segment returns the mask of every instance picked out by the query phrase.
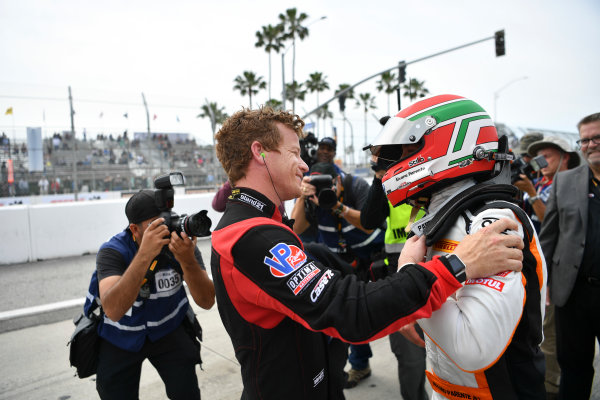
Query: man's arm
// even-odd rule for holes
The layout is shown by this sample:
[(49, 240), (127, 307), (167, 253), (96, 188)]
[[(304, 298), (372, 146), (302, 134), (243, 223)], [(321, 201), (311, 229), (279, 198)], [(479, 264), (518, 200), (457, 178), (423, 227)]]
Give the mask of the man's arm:
[[(520, 176), (521, 179), (516, 181), (513, 186), (515, 186), (524, 192), (528, 194), (529, 198), (537, 197), (537, 192), (532, 182), (528, 179), (526, 175), (522, 174)], [(531, 204), (534, 212), (540, 222), (544, 220), (546, 205), (542, 199), (538, 197), (536, 201)]]
[(209, 309), (214, 305), (215, 299), (215, 291), (214, 286), (207, 273), (200, 265), (195, 254), (197, 239), (191, 239), (183, 232), (181, 232), (181, 238), (176, 232), (172, 232), (169, 248), (182, 268), (183, 276), (192, 297), (197, 304), (204, 309)]
[[(352, 191), (355, 202), (355, 209), (347, 205), (347, 200), (345, 197), (343, 205), (339, 201), (333, 209), (337, 209), (341, 211), (340, 216), (346, 219), (346, 221), (367, 234), (371, 234), (375, 229), (368, 229), (363, 226), (361, 222), (361, 210), (367, 201), (370, 186), (361, 178), (353, 178), (351, 183), (352, 187), (350, 188), (344, 188), (345, 191)], [(340, 197), (338, 193), (338, 198)]]
[[(465, 265), (466, 279), (473, 279), (491, 276), (507, 270), (521, 271), (522, 267), (524, 242), (519, 236), (503, 234), (507, 230), (518, 231), (518, 224), (510, 219), (502, 218), (471, 235), (467, 235), (457, 246), (454, 252)], [(426, 253), (425, 236), (419, 237), (414, 236), (407, 240), (399, 258), (399, 265), (421, 263), (424, 259)]]
[(311, 226), (306, 216), (305, 206), (305, 202), (308, 196), (315, 196), (315, 187), (312, 185), (310, 185), (310, 177), (304, 177), (301, 184), (302, 186), (301, 196), (297, 198), (291, 213), (291, 217), (294, 221), (294, 225), (293, 230), (296, 234), (302, 234)]
[(360, 219), (361, 225), (367, 229), (374, 229), (381, 226), (385, 220), (389, 215), (390, 210), (383, 189), (381, 180), (376, 173), (373, 179), (371, 186), (369, 190), (366, 202), (361, 209)]
[(213, 232), (213, 247), (218, 253), (231, 251), (234, 259), (232, 264), (222, 264), (221, 275), (235, 307), (246, 311), (250, 305), (271, 311), (268, 319), (261, 313), (244, 314), (248, 321), (265, 328), (271, 327), (275, 318), (285, 315), (309, 329), (355, 343), (367, 342), (397, 331), (402, 326), (417, 319), (429, 317), (449, 296), (461, 286), (440, 261), (434, 259), (425, 267), (421, 265), (408, 265), (400, 272), (375, 282), (366, 283), (356, 280), (354, 276), (344, 276), (338, 271), (332, 270), (302, 251), (300, 241), (290, 232), (278, 227), (260, 226), (248, 231), (232, 248), (228, 243), (229, 232)]
[(162, 247), (169, 243), (169, 235), (168, 228), (162, 223), (165, 219), (159, 218), (149, 225), (144, 233), (143, 238), (137, 253), (125, 271), (122, 276), (115, 275), (104, 278), (99, 283), (99, 289), (102, 306), (105, 313), (111, 320), (116, 321), (120, 320), (133, 304), (137, 297), (146, 272), (150, 266), (155, 257), (159, 254)]

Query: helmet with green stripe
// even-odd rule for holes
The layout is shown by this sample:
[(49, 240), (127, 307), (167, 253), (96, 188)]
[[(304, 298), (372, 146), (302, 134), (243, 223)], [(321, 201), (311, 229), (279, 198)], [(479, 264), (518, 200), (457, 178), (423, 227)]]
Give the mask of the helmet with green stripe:
[(375, 156), (384, 157), (391, 164), (382, 180), (385, 192), (393, 207), (410, 199), (430, 197), (432, 193), (457, 181), (470, 177), (481, 179), (488, 179), (493, 175), (496, 162), (494, 154), (498, 151), (498, 134), (490, 117), (482, 107), (473, 101), (456, 95), (440, 95), (422, 100), (401, 111), (386, 122), (383, 129), (371, 145), (367, 146)]

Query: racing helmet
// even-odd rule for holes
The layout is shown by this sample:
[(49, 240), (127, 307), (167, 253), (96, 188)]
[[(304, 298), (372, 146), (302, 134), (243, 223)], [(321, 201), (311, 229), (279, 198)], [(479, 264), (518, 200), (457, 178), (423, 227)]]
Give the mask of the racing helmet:
[[(490, 117), (484, 109), (474, 101), (455, 95), (438, 95), (420, 101), (401, 111), (395, 116), (390, 118), (372, 144), (364, 147), (371, 150), (372, 155), (386, 158), (390, 165), (382, 180), (385, 192), (391, 204), (395, 206), (412, 199), (428, 197), (433, 193), (457, 181), (470, 177), (485, 179), (491, 178), (495, 174), (496, 157), (499, 147), (497, 131)], [(408, 154), (402, 150), (407, 145), (414, 145), (409, 148), (416, 149)]]

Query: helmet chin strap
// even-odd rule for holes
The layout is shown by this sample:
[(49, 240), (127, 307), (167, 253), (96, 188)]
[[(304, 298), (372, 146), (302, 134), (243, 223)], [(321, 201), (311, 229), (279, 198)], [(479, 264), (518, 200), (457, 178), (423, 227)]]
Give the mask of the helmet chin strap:
[(414, 200), (410, 200), (409, 203), (412, 207), (411, 212), (407, 226), (405, 228), (405, 232), (408, 233), (410, 232), (415, 221), (418, 213), (422, 209), (426, 209), (430, 199), (427, 197), (421, 197)]

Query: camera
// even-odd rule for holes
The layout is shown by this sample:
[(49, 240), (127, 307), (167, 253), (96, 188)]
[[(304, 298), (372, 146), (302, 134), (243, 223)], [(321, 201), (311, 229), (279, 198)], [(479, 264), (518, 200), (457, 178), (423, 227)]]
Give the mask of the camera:
[(207, 215), (207, 210), (203, 210), (189, 216), (185, 214), (179, 215), (172, 211), (174, 204), (174, 191), (173, 186), (182, 186), (186, 183), (183, 173), (179, 172), (170, 172), (172, 173), (161, 175), (154, 180), (154, 198), (156, 206), (161, 212), (159, 217), (164, 218), (164, 222), (170, 232), (176, 232), (179, 234), (184, 231), (189, 237), (203, 237), (211, 235), (210, 229), (212, 222)]
[(301, 150), (300, 155), (303, 161), (307, 164), (309, 168), (317, 161), (318, 140), (312, 132), (308, 132), (304, 138), (299, 141)]
[(548, 164), (544, 156), (541, 155), (531, 159), (529, 163), (525, 162), (521, 156), (511, 163), (511, 184), (513, 184), (517, 181), (521, 179), (519, 175), (522, 174), (526, 175), (529, 180), (533, 181), (535, 177), (533, 175), (534, 172), (539, 172), (543, 168), (547, 167)]
[(310, 184), (316, 187), (316, 192), (320, 207), (327, 209), (331, 209), (337, 202), (337, 196), (336, 192), (332, 189), (333, 185), (333, 178), (331, 175), (327, 175), (317, 175), (311, 176)]

